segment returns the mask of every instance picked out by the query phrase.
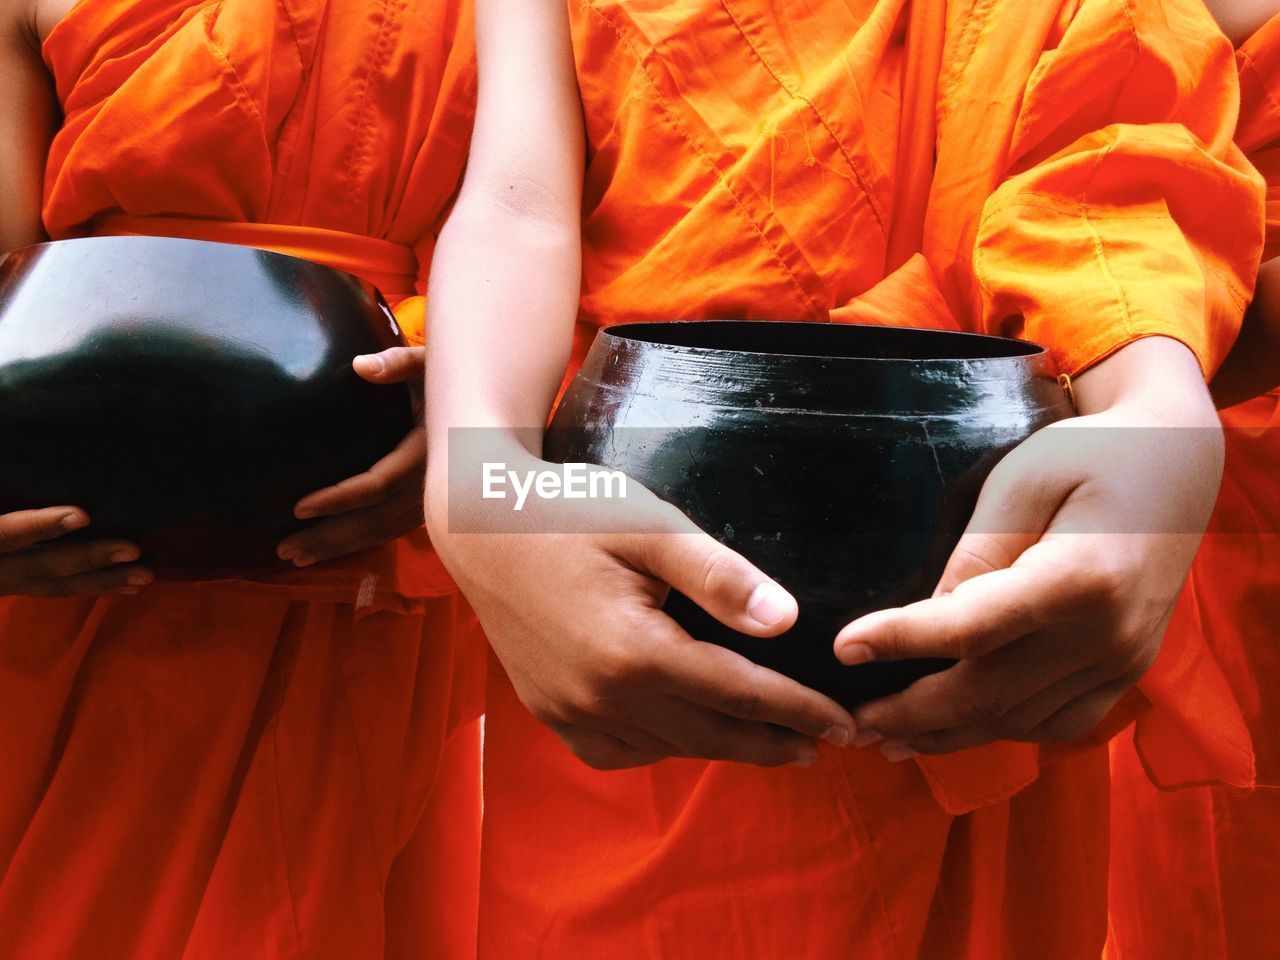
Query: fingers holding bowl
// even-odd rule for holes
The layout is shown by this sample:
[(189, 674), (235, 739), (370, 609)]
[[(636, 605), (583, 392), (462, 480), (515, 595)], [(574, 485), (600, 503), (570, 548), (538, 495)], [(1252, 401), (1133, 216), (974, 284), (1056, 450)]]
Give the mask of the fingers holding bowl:
[(407, 383), (420, 386), (425, 376), (425, 347), (393, 347), (378, 353), (361, 355), (353, 359), (353, 369), (363, 378), (374, 383)]
[(48, 596), (96, 595), (121, 592), (135, 592), (154, 581), (154, 575), (149, 568), (138, 563), (140, 552), (136, 545), (122, 541), (101, 541), (85, 543), (53, 544), (0, 555), (0, 593), (15, 595)]
[(347, 511), (319, 522), (281, 541), (276, 555), (300, 568), (382, 545), (414, 531), (423, 525), (423, 503), (420, 491), (416, 486), (406, 486), (395, 492), (387, 499), (368, 507)]
[(80, 508), (69, 506), (58, 506), (48, 508), (0, 514), (0, 554), (10, 553), (60, 537), (88, 526), (91, 518)]

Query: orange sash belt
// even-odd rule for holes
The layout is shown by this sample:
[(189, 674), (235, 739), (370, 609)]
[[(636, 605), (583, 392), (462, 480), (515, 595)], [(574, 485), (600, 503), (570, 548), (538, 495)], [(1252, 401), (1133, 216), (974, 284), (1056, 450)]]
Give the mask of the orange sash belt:
[(391, 303), (415, 295), (420, 263), (412, 248), (389, 241), (345, 232), (311, 227), (167, 217), (148, 217), (113, 215), (97, 219), (90, 230), (93, 235), (120, 236), (162, 236), (236, 244), (298, 257), (353, 274), (373, 284)]

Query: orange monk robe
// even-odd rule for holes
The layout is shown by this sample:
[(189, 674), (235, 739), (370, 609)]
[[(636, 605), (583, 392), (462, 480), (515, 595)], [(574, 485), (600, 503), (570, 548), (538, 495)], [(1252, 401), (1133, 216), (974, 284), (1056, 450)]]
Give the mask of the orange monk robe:
[[(581, 345), (603, 321), (737, 316), (946, 326), (1024, 336), (1048, 345), (1063, 372), (1076, 373), (1143, 334), (1179, 338), (1212, 370), (1230, 345), (1253, 280), (1262, 237), (1261, 184), (1231, 143), (1237, 93), (1232, 51), (1197, 0), (912, 3), (897, 0), (580, 0), (570, 6), (588, 134)], [(1106, 930), (1108, 773), (1105, 749), (1002, 744), (893, 766), (875, 749), (822, 751), (814, 767), (773, 770), (684, 759), (612, 774), (589, 770), (528, 715), (496, 668), (488, 683), (480, 957), (722, 958), (1097, 958)], [(1110, 719), (1108, 733), (1141, 712), (1139, 732), (1168, 776), (1249, 782), (1249, 743), (1238, 706), (1203, 643), (1171, 642), (1144, 686)]]
[[(1112, 759), (1116, 788), (1113, 797), (1112, 934), (1107, 955), (1120, 960), (1161, 960), (1174, 956), (1193, 956), (1200, 960), (1257, 960), (1280, 955), (1277, 920), (1280, 915), (1280, 479), (1280, 390), (1221, 412), (1227, 439), (1224, 479), (1215, 513), (1192, 570), (1189, 591), (1195, 600), (1186, 629), (1200, 629), (1231, 682), (1252, 731), (1259, 789), (1249, 794), (1207, 786), (1163, 792), (1151, 784), (1130, 741), (1117, 740)], [(1263, 261), (1280, 256), (1280, 19), (1271, 20), (1237, 52), (1242, 101), (1236, 140), (1267, 180), (1267, 241)]]
[[(381, 548), (262, 581), (155, 585), (134, 598), (0, 600), (0, 953), (8, 960), (48, 959), (473, 957), (479, 842), (478, 717), (483, 660), (471, 617), (421, 534)], [(380, 4), (338, 0), (83, 0), (50, 34), (44, 50), (66, 118), (48, 157), (44, 216), (53, 238), (107, 231), (203, 236), (300, 252), (362, 274), (383, 287), (406, 325), (417, 315), (432, 239), (465, 164), (474, 89), (471, 13), (464, 0)]]

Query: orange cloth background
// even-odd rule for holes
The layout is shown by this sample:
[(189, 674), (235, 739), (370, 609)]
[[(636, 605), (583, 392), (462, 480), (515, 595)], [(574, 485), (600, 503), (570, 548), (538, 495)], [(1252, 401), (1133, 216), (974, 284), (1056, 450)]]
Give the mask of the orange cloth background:
[[(601, 322), (711, 317), (892, 322), (1020, 335), (1048, 345), (1063, 370), (1076, 373), (1138, 336), (1158, 333), (1183, 340), (1212, 372), (1233, 340), (1262, 245), (1261, 184), (1232, 144), (1237, 92), (1232, 50), (1196, 0), (910, 3), (900, 0), (575, 0), (570, 7), (588, 132), (581, 348)], [(893, 766), (873, 750), (824, 750), (814, 768), (771, 771), (685, 760), (606, 775), (584, 767), (525, 711), (496, 668), (488, 683), (480, 957), (929, 957), (1097, 957), (1105, 937), (1108, 780), (1105, 750), (1006, 744)], [(1241, 711), (1201, 637), (1191, 633), (1168, 645), (1150, 680), (1112, 719), (1117, 728), (1143, 710), (1138, 733), (1168, 777), (1250, 782), (1253, 762)]]
[[(1280, 911), (1280, 493), (1276, 481), (1280, 460), (1280, 390), (1221, 412), (1227, 438), (1225, 477), (1210, 529), (1196, 559), (1188, 589), (1196, 602), (1186, 629), (1200, 630), (1231, 683), (1252, 733), (1257, 763), (1258, 790), (1248, 794), (1208, 786), (1164, 793), (1150, 783), (1129, 740), (1117, 740), (1112, 759), (1115, 787), (1113, 802), (1112, 935), (1107, 954), (1116, 960), (1161, 960), (1173, 956), (1193, 956), (1200, 960), (1253, 960), (1280, 955), (1276, 926)], [(1280, 16), (1271, 20), (1238, 51), (1242, 104), (1236, 141), (1267, 179), (1267, 240), (1264, 261), (1280, 253)]]
[[(474, 618), (435, 559), (423, 532), (353, 557), (254, 581), (156, 585), (131, 598), (0, 601), (0, 953), (21, 960), (55, 956), (145, 958), (470, 956), (474, 951), (479, 825), (479, 715), (484, 657)], [(43, 214), (53, 238), (100, 232), (199, 232), (211, 239), (317, 249), (316, 257), (379, 282), (404, 323), (419, 315), (429, 252), (464, 165), (474, 98), (471, 10), (465, 0), (357, 3), (334, 0), (83, 0), (51, 33), (43, 49), (66, 117), (50, 151)], [(269, 237), (245, 224), (279, 224)]]

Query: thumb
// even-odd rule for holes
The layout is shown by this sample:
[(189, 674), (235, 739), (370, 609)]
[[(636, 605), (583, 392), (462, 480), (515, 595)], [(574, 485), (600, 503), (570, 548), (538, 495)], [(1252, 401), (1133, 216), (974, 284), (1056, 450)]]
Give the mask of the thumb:
[(718, 542), (682, 516), (681, 530), (670, 533), (637, 535), (638, 555), (633, 558), (645, 571), (683, 594), (726, 626), (746, 634), (759, 637), (775, 636), (790, 628), (798, 617), (798, 604), (791, 594), (739, 554)]
[(375, 354), (361, 355), (354, 358), (353, 367), (357, 374), (370, 382), (381, 383), (421, 382), (425, 375), (425, 347), (393, 347)]
[(934, 597), (947, 596), (963, 583), (976, 577), (1010, 567), (1028, 549), (1038, 541), (1039, 535), (1020, 533), (999, 533), (976, 531), (966, 531), (951, 554), (933, 594)]

